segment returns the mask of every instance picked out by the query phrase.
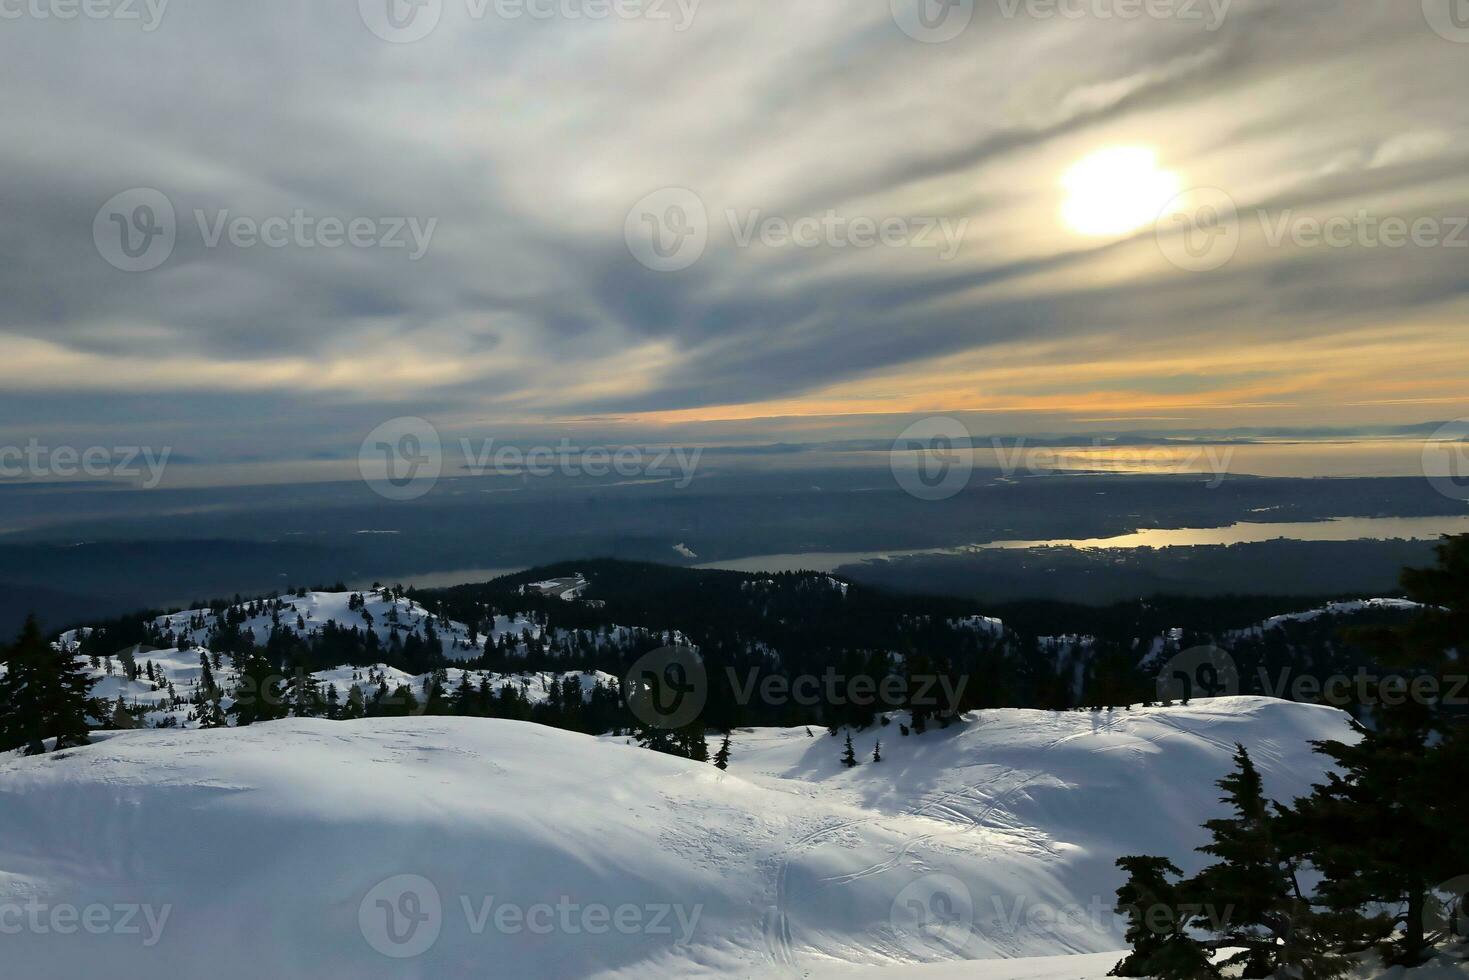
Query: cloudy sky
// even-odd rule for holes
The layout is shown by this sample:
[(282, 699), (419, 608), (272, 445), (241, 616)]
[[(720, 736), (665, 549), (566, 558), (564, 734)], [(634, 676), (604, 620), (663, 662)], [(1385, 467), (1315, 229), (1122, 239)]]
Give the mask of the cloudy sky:
[(423, 415), (448, 431), (633, 430), (756, 440), (820, 432), (877, 435), (921, 413), (963, 413), (984, 431), (1410, 423), (1469, 415), (1469, 99), (1469, 12), (1463, 0), (818, 0), (796, 4), (722, 0), (262, 0), (0, 0), (0, 440), (163, 442), (202, 459), (301, 458), (354, 449), (369, 429), (394, 416)]

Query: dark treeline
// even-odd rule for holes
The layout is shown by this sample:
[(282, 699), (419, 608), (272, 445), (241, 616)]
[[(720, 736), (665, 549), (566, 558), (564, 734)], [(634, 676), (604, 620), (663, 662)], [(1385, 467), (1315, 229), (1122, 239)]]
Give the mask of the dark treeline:
[[(708, 702), (700, 720), (712, 731), (744, 726), (869, 726), (893, 711), (911, 711), (916, 727), (976, 708), (1018, 707), (1065, 711), (1149, 703), (1158, 696), (1158, 667), (1179, 650), (1212, 643), (1228, 650), (1238, 665), (1240, 692), (1325, 700), (1290, 684), (1296, 678), (1379, 668), (1374, 653), (1342, 629), (1349, 623), (1391, 624), (1405, 615), (1381, 609), (1240, 633), (1256, 621), (1302, 607), (1299, 601), (1269, 597), (1156, 598), (1099, 608), (1035, 601), (987, 609), (974, 600), (889, 594), (815, 573), (747, 574), (603, 560), (551, 566), (477, 585), (422, 591), (388, 587), (371, 596), (412, 599), (423, 607), (422, 620), (391, 624), (384, 640), (354, 594), (354, 621), (306, 624), (278, 597), (198, 602), (189, 634), (215, 655), (237, 660), (253, 680), (383, 664), (408, 673), (441, 676), (447, 668), (480, 671), (601, 671), (621, 678), (647, 651), (669, 645), (693, 645), (704, 663)], [(614, 695), (599, 695), (595, 711), (548, 710), (498, 690), (454, 710), (486, 717), (527, 717), (595, 734), (633, 726), (633, 719), (601, 705)], [(156, 626), (157, 612), (98, 623), (78, 641), (80, 654), (103, 659), (132, 644), (152, 649), (185, 646), (184, 636)], [(407, 696), (366, 686), (366, 715), (445, 709), (448, 693), (426, 688)], [(568, 601), (525, 588), (530, 582), (585, 573), (590, 601)], [(471, 648), (448, 648), (444, 638), (454, 622), (466, 624)], [(273, 622), (263, 643), (242, 625), (261, 616)], [(298, 697), (301, 713), (330, 714), (309, 692)], [(536, 630), (494, 630), (509, 617), (535, 624)], [(975, 619), (976, 613), (997, 613), (1006, 629)], [(1183, 634), (1154, 641), (1184, 623)], [(806, 684), (773, 690), (771, 681)]]
[[(699, 723), (706, 731), (770, 725), (865, 728), (903, 710), (918, 731), (971, 709), (1007, 707), (1076, 710), (1153, 703), (1160, 666), (1180, 650), (1211, 643), (1226, 648), (1239, 666), (1239, 693), (1329, 700), (1292, 684), (1295, 678), (1380, 669), (1377, 654), (1343, 625), (1392, 625), (1407, 614), (1378, 609), (1252, 631), (1245, 628), (1267, 617), (1301, 608), (1300, 602), (1267, 597), (1155, 598), (1099, 608), (1036, 601), (989, 608), (978, 601), (893, 594), (814, 573), (746, 574), (597, 559), (547, 567), (482, 584), (420, 591), (388, 587), (364, 594), (378, 599), (414, 601), (421, 609), (413, 621), (374, 623), (360, 593), (353, 594), (348, 622), (305, 623), (279, 596), (198, 602), (184, 633), (161, 628), (157, 611), (117, 618), (82, 633), (77, 652), (100, 663), (128, 649), (207, 647), (217, 675), (227, 657), (253, 690), (195, 690), (177, 695), (192, 720), (216, 720), (221, 696), (236, 701), (235, 723), (293, 714), (343, 718), (428, 712), (531, 720), (595, 734), (640, 727), (611, 688), (590, 690), (581, 701), (558, 691), (543, 704), (532, 704), (516, 681), (475, 679), (472, 697), (449, 679), (452, 668), (499, 674), (603, 672), (621, 678), (648, 652), (666, 646), (696, 647), (706, 680)], [(363, 704), (348, 707), (349, 690), (319, 691), (309, 674), (339, 667), (355, 668)], [(568, 601), (527, 588), (534, 581), (581, 574), (590, 584), (580, 600)], [(377, 664), (428, 677), (414, 692), (365, 674)], [(130, 706), (94, 710), (93, 717), (122, 721)], [(242, 627), (263, 617), (272, 624), (263, 640)], [(136, 680), (144, 662), (129, 653), (122, 668)], [(465, 624), (469, 639), (451, 639), (455, 623)], [(1003, 616), (1004, 628), (978, 617), (981, 612)], [(507, 622), (536, 627), (506, 631)]]
[[(486, 609), (515, 602), (552, 627), (593, 632), (614, 623), (636, 623), (656, 633), (678, 631), (700, 650), (708, 674), (710, 726), (723, 730), (742, 725), (869, 725), (885, 710), (914, 709), (940, 718), (974, 708), (1016, 707), (1061, 710), (1149, 703), (1157, 697), (1157, 670), (1171, 652), (1213, 643), (1228, 650), (1239, 665), (1240, 694), (1282, 694), (1281, 679), (1379, 668), (1374, 654), (1342, 629), (1355, 624), (1393, 624), (1407, 614), (1381, 609), (1284, 625), (1264, 632), (1243, 632), (1266, 618), (1319, 604), (1271, 597), (1155, 598), (1100, 608), (1045, 602), (992, 607), (970, 600), (892, 594), (812, 573), (759, 575), (596, 560), (552, 566), (489, 583), (415, 594), (415, 598), (467, 623)], [(519, 593), (528, 582), (580, 573), (588, 577), (593, 604)], [(815, 705), (751, 696), (769, 678), (817, 678), (822, 703)], [(847, 681), (858, 677), (881, 678), (893, 673), (905, 679), (906, 698), (856, 705)], [(593, 667), (621, 676), (632, 656), (568, 663), (552, 654), (526, 663), (535, 670)], [(923, 686), (932, 688), (939, 702), (930, 711), (911, 702)], [(1185, 630), (1149, 658), (1148, 644), (1179, 625)], [(982, 612), (1004, 619), (1005, 630), (992, 630), (971, 619)], [(832, 675), (841, 704), (830, 703)]]

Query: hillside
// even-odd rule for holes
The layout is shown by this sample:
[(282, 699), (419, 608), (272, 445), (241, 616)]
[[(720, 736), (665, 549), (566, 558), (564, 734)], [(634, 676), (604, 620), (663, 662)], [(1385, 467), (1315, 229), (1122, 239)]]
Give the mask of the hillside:
[[(770, 703), (738, 693), (756, 680), (822, 676), (833, 669), (844, 677), (943, 674), (954, 680), (958, 710), (1009, 707), (1060, 709), (1148, 702), (1156, 696), (1158, 670), (1177, 652), (1201, 645), (1221, 645), (1236, 659), (1240, 690), (1214, 693), (1279, 694), (1281, 676), (1347, 674), (1371, 661), (1342, 631), (1346, 626), (1389, 622), (1413, 612), (1412, 603), (1380, 599), (1336, 602), (1303, 612), (1302, 605), (1259, 600), (1149, 601), (1079, 615), (1051, 604), (1003, 609), (999, 619), (973, 602), (882, 594), (823, 574), (793, 573), (769, 576), (600, 561), (540, 568), (479, 585), (421, 592), (384, 587), (358, 592), (300, 591), (228, 601), (167, 614), (147, 613), (69, 630), (57, 642), (86, 661), (100, 697), (123, 700), (140, 723), (193, 725), (200, 716), (200, 655), (209, 655), (228, 709), (241, 655), (262, 650), (282, 679), (307, 678), (324, 700), (332, 685), (343, 703), (355, 684), (368, 700), (406, 688), (423, 698), (435, 678), (445, 695), (468, 681), (492, 694), (513, 685), (529, 706), (564, 696), (552, 689), (577, 675), (587, 689), (612, 685), (644, 652), (668, 644), (697, 646), (708, 665), (709, 691), (704, 717), (711, 728), (840, 723), (866, 728), (883, 711), (909, 707), (899, 699), (878, 705)], [(580, 719), (543, 714), (538, 720), (598, 735), (628, 721), (611, 702)], [(127, 679), (117, 661), (127, 649), (140, 668), (150, 660), (161, 673)], [(482, 706), (462, 713), (526, 719), (524, 710)], [(291, 713), (336, 715), (325, 703)]]
[[(1001, 710), (973, 712), (946, 729), (903, 738), (892, 724), (857, 736), (863, 764), (849, 771), (839, 765), (840, 740), (802, 728), (737, 730), (729, 772), (600, 739), (507, 721), (423, 717), (342, 722), (294, 718), (240, 729), (124, 732), (50, 757), (0, 759), (0, 902), (90, 907), (146, 903), (139, 935), (27, 932), (6, 942), (7, 971), (16, 976), (423, 977), (458, 975), (654, 977), (787, 975), (848, 965), (1107, 952), (1125, 945), (1110, 912), (1117, 855), (1147, 850), (1188, 863), (1236, 740), (1252, 749), (1273, 795), (1290, 798), (1322, 775), (1309, 739), (1350, 736), (1346, 716), (1330, 709), (1241, 697), (1178, 707), (1091, 714)], [(542, 903), (569, 911), (544, 935), (496, 917), (502, 905), (525, 912)], [(592, 931), (582, 912), (623, 909), (630, 929)], [(948, 925), (936, 931), (913, 919), (914, 908), (943, 908)], [(427, 948), (409, 916), (439, 933)], [(883, 762), (867, 762), (875, 737), (883, 738)], [(390, 936), (387, 909), (403, 915)], [(437, 913), (422, 880), (438, 893)]]

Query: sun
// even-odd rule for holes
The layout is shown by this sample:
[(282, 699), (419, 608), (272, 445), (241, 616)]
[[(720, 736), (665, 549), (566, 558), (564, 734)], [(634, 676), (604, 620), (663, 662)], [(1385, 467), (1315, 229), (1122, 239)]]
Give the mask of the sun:
[(1090, 154), (1075, 164), (1062, 178), (1062, 185), (1069, 194), (1062, 206), (1062, 218), (1071, 229), (1080, 234), (1101, 237), (1127, 234), (1154, 222), (1167, 204), (1180, 193), (1181, 183), (1177, 174), (1159, 168), (1156, 151), (1145, 147), (1110, 147)]

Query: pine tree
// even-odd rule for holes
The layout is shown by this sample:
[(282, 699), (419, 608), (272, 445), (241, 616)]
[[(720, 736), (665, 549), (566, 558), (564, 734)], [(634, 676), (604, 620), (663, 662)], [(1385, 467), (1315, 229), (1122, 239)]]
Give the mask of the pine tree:
[(632, 733), (636, 742), (644, 748), (663, 753), (682, 757), (684, 753), (675, 741), (674, 734), (671, 730), (652, 726), (637, 726)]
[(1128, 977), (1149, 977), (1155, 980), (1215, 980), (1220, 976), (1203, 945), (1189, 935), (1198, 915), (1182, 884), (1168, 880), (1181, 876), (1181, 871), (1165, 857), (1132, 856), (1119, 859), (1116, 865), (1128, 874), (1128, 880), (1117, 891), (1118, 901), (1115, 912), (1127, 919), (1126, 937), (1133, 951), (1110, 971), (1109, 976)]
[(315, 717), (321, 712), (322, 700), (318, 679), (313, 674), (307, 673), (303, 668), (298, 668), (286, 684), (284, 699), (291, 709), (291, 716), (299, 718)]
[(116, 701), (110, 719), (110, 727), (119, 730), (127, 730), (135, 727), (135, 720), (127, 710), (123, 699), (120, 695)]
[(235, 716), (237, 726), (247, 726), (256, 722), (286, 717), (287, 705), (282, 688), (282, 678), (268, 659), (261, 653), (253, 652), (236, 656), (235, 661), (239, 677), (239, 684), (229, 713)]
[(119, 652), (118, 656), (123, 668), (124, 676), (129, 680), (136, 680), (140, 674), (136, 659), (137, 646), (125, 648)]
[(1205, 822), (1213, 840), (1198, 850), (1220, 860), (1200, 873), (1188, 886), (1188, 891), (1200, 902), (1217, 937), (1212, 946), (1242, 950), (1217, 965), (1224, 967), (1241, 966), (1243, 979), (1290, 975), (1317, 980), (1340, 975), (1348, 966), (1345, 960), (1329, 955), (1330, 943), (1320, 935), (1312, 909), (1299, 892), (1295, 864), (1283, 843), (1281, 823), (1264, 796), (1262, 778), (1243, 745), (1236, 745), (1235, 770), (1217, 783), (1234, 815)]
[(365, 717), (366, 709), (364, 696), (360, 686), (353, 684), (349, 689), (346, 704), (342, 716), (345, 720), (355, 720)]
[(450, 713), (450, 701), (446, 694), (447, 684), (447, 672), (441, 668), (432, 672), (424, 682), (425, 707), (421, 713), (435, 715), (445, 715)]
[(845, 746), (845, 750), (841, 760), (842, 764), (850, 769), (858, 765), (851, 734), (848, 732), (846, 737)]
[(715, 767), (722, 771), (727, 770), (730, 757), (730, 736), (727, 732), (715, 757), (714, 762)]
[(877, 764), (882, 761), (881, 752), (881, 744), (880, 739), (876, 741), (874, 749), (872, 761)]
[(1376, 633), (1377, 649), (1392, 666), (1423, 667), (1446, 679), (1463, 678), (1467, 667), (1460, 653), (1469, 648), (1469, 534), (1447, 537), (1436, 549), (1438, 563), (1432, 568), (1404, 570), (1401, 581), (1408, 598), (1423, 604), (1423, 611), (1405, 628)]
[(221, 693), (216, 689), (200, 712), (199, 729), (211, 729), (227, 727), (228, 721), (225, 713), (221, 705)]
[(385, 702), (392, 709), (386, 712), (389, 716), (402, 717), (416, 716), (422, 713), (419, 700), (414, 694), (410, 685), (404, 684), (395, 689)]
[[(1427, 959), (1431, 941), (1425, 929), (1432, 889), (1444, 879), (1446, 868), (1465, 866), (1465, 841), (1462, 832), (1462, 802), (1466, 769), (1463, 737), (1430, 744), (1432, 714), (1427, 706), (1408, 704), (1385, 713), (1379, 730), (1364, 731), (1358, 743), (1324, 742), (1316, 745), (1339, 769), (1296, 806), (1292, 814), (1293, 829), (1305, 842), (1306, 856), (1324, 878), (1316, 898), (1331, 911), (1350, 951), (1376, 947), (1388, 965), (1416, 966)], [(1367, 907), (1400, 911), (1362, 912)]]
[[(1289, 831), (1301, 842), (1297, 848), (1325, 878), (1312, 900), (1328, 909), (1326, 916), (1345, 950), (1353, 952), (1376, 947), (1387, 964), (1413, 966), (1427, 960), (1433, 944), (1449, 938), (1433, 926), (1437, 886), (1451, 870), (1469, 867), (1469, 843), (1462, 831), (1462, 814), (1469, 811), (1469, 731), (1463, 711), (1409, 690), (1405, 698), (1385, 695), (1370, 707), (1372, 726), (1357, 743), (1327, 742), (1315, 745), (1339, 769), (1287, 814)], [(1464, 651), (1469, 650), (1469, 534), (1448, 538), (1437, 549), (1437, 567), (1405, 571), (1401, 580), (1408, 595), (1425, 607), (1407, 626), (1350, 632), (1386, 666), (1402, 668), (1416, 679), (1438, 680), (1438, 691), (1446, 694), (1461, 689), (1465, 672)]]
[[(1469, 664), (1464, 655), (1469, 649), (1469, 534), (1447, 538), (1437, 547), (1438, 565), (1424, 569), (1406, 569), (1400, 578), (1407, 597), (1423, 605), (1415, 619), (1402, 626), (1350, 630), (1349, 636), (1365, 645), (1382, 665), (1400, 670), (1418, 682), (1432, 682), (1437, 696), (1403, 691), (1411, 701), (1424, 702), (1433, 714), (1432, 731), (1443, 735), (1469, 727), (1469, 715), (1462, 711), (1462, 693), (1469, 689)], [(1386, 723), (1378, 715), (1392, 712), (1388, 709), (1373, 709), (1376, 728)], [(1442, 701), (1458, 695), (1459, 705), (1446, 706)], [(1389, 702), (1386, 693), (1380, 700)]]
[(675, 733), (674, 743), (678, 754), (693, 761), (704, 762), (710, 761), (707, 749), (707, 735), (702, 723), (696, 720)]
[(29, 616), (17, 641), (2, 657), (8, 671), (0, 682), (0, 750), (24, 747), (27, 755), (44, 753), (44, 739), (55, 736), (57, 749), (88, 744), (88, 716), (97, 713), (90, 692), (96, 681), (88, 677), (82, 664), (73, 655), (52, 649), (43, 638), (36, 620)]
[(462, 671), (461, 679), (455, 690), (453, 698), (453, 713), (462, 716), (472, 716), (477, 713), (478, 693), (471, 682), (467, 671)]

